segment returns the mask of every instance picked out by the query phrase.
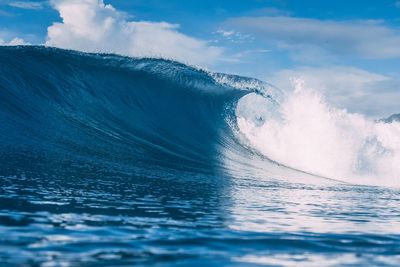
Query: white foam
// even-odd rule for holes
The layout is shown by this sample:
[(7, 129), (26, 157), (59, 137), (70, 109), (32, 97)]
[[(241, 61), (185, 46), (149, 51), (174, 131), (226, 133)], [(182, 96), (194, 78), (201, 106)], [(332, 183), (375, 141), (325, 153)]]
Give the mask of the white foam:
[(247, 95), (240, 100), (236, 109), (237, 123), (240, 131), (252, 147), (269, 158), (287, 166), (318, 175), (357, 184), (393, 186), (400, 186), (400, 123), (395, 122), (388, 124), (371, 120), (359, 114), (352, 114), (344, 110), (330, 106), (320, 94), (304, 87), (302, 81), (296, 81), (294, 90), (280, 106), (272, 105), (269, 100), (255, 94)]

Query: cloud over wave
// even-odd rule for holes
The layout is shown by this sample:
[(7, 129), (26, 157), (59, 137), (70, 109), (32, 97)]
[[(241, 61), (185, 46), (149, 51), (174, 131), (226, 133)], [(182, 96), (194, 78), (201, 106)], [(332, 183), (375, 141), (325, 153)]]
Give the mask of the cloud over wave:
[(366, 20), (344, 21), (323, 20), (304, 18), (288, 17), (282, 16), (280, 17), (243, 17), (230, 19), (227, 24), (245, 32), (250, 33), (263, 38), (270, 43), (277, 43), (280, 48), (300, 53), (311, 51), (314, 53), (319, 50), (337, 55), (351, 56), (355, 56), (366, 59), (383, 59), (400, 58), (400, 33), (399, 29), (385, 25), (382, 21)]
[(222, 48), (211, 46), (205, 41), (194, 38), (178, 32), (179, 25), (161, 22), (128, 21), (126, 17), (112, 6), (103, 2), (103, 0), (52, 0), (51, 4), (59, 13), (62, 19), (62, 23), (55, 23), (48, 28), (46, 45), (89, 52), (108, 52), (137, 57), (157, 57), (168, 58), (188, 63), (206, 66), (211, 64), (217, 60), (222, 53)]

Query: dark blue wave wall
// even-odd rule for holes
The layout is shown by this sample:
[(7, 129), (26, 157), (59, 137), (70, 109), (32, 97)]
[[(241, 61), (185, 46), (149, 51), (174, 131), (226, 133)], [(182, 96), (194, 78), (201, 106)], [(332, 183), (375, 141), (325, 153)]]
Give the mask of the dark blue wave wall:
[(9, 169), (12, 174), (17, 169), (29, 169), (46, 168), (67, 162), (72, 165), (84, 162), (107, 164), (125, 169), (149, 169), (159, 167), (206, 172), (215, 172), (219, 167), (220, 149), (233, 138), (227, 119), (233, 115), (232, 106), (245, 92), (218, 83), (206, 72), (171, 61), (155, 59), (135, 59), (111, 55), (88, 54), (45, 47), (0, 47), (0, 142), (2, 171)]

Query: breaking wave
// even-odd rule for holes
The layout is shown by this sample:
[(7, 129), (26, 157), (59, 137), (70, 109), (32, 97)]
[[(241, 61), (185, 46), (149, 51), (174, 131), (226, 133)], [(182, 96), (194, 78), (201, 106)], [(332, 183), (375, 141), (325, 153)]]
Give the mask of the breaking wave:
[(310, 181), (332, 179), (349, 183), (398, 186), (400, 181), (400, 123), (375, 122), (356, 114), (351, 114), (328, 105), (321, 96), (300, 86), (291, 95), (285, 95), (277, 88), (255, 79), (217, 73), (211, 73), (171, 61), (158, 59), (137, 59), (105, 54), (90, 54), (43, 47), (0, 47), (0, 154), (2, 175), (9, 175), (17, 172), (66, 170), (69, 166), (96, 165), (129, 173), (159, 174), (167, 171), (216, 174), (234, 176), (250, 176), (254, 178)]

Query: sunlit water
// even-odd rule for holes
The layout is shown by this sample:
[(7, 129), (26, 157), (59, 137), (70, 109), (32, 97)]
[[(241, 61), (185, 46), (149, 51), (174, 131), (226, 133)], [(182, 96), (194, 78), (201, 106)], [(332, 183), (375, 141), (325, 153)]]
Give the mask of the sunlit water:
[(294, 266), (383, 265), (396, 266), (400, 261), (400, 205), (399, 191), (394, 189), (343, 185), (317, 186), (245, 179), (230, 179), (226, 177), (184, 174), (155, 177), (128, 176), (115, 174), (97, 175), (94, 169), (77, 177), (65, 176), (38, 176), (28, 173), (21, 176), (1, 177), (0, 182), (0, 265), (84, 266), (97, 265), (156, 265), (160, 266), (173, 264), (189, 266), (256, 266), (261, 265), (274, 266), (285, 265)]

